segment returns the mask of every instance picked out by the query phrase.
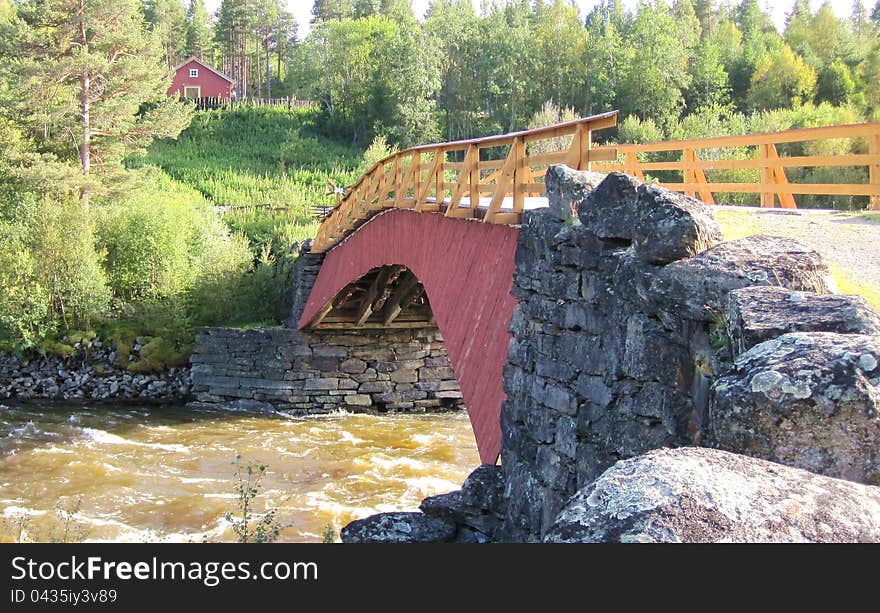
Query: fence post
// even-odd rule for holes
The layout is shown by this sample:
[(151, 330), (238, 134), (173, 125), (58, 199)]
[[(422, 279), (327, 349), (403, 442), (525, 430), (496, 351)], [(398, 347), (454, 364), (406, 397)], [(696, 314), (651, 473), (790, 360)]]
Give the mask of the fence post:
[(436, 178), (436, 191), (435, 202), (439, 208), (445, 200), (445, 189), (444, 185), (445, 181), (445, 173), (446, 151), (439, 147), (435, 155), (440, 157)]
[(471, 167), (469, 170), (470, 174), (469, 178), (470, 194), (470, 208), (476, 212), (479, 207), (480, 201), (479, 182), (480, 184), (480, 172), (479, 168), (480, 148), (476, 145), (471, 145), (473, 148), (473, 157)]
[[(771, 143), (767, 145), (768, 163), (774, 163), (769, 169), (768, 175), (771, 177), (773, 185), (789, 185), (789, 183), (783, 167), (779, 161), (779, 156), (775, 144)], [(776, 192), (781, 208), (785, 208), (796, 209), (797, 207), (793, 194), (790, 193)]]
[(589, 129), (587, 125), (579, 124), (578, 129), (580, 136), (579, 142), (580, 156), (578, 167), (579, 170), (583, 170), (592, 171), (592, 162), (590, 158), (590, 152), (592, 148), (592, 130)]
[[(696, 182), (693, 169), (694, 153), (694, 149), (682, 149), (683, 174), (682, 178), (684, 184), (692, 184)], [(685, 194), (691, 197), (695, 197), (695, 192), (691, 189), (685, 189)]]
[(412, 185), (413, 199), (413, 205), (415, 208), (418, 204), (418, 200), (421, 186), (421, 152), (416, 151), (413, 155), (411, 160), (413, 181)]
[(644, 181), (644, 173), (639, 168), (639, 163), (636, 151), (627, 151), (625, 155), (626, 173), (636, 177), (643, 181)]
[(774, 192), (768, 191), (771, 183), (771, 172), (769, 168), (769, 146), (762, 143), (759, 147), (759, 158), (761, 161), (760, 171), (761, 169), (761, 208), (774, 208)]
[[(874, 188), (875, 192), (870, 198), (868, 208), (871, 210), (880, 210), (880, 180), (880, 161), (875, 161), (869, 165), (869, 184)], [(869, 145), (869, 154), (875, 156), (880, 155), (880, 129), (875, 128), (874, 134), (870, 136)]]
[(525, 148), (524, 139), (521, 137), (516, 137), (512, 145), (514, 158), (513, 185), (513, 206), (512, 211), (517, 212), (522, 211), (524, 207), (524, 193), (523, 188), (524, 180)]

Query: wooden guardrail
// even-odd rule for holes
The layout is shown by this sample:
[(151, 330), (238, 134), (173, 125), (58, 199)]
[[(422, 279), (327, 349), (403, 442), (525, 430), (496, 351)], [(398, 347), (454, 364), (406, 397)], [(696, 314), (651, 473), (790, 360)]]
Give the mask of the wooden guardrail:
[[(621, 171), (644, 179), (646, 171), (680, 171), (682, 180), (678, 182), (662, 182), (664, 187), (698, 197), (705, 202), (715, 204), (714, 193), (760, 193), (761, 207), (774, 207), (776, 197), (783, 208), (796, 208), (794, 194), (869, 196), (869, 209), (880, 209), (880, 123), (865, 123), (790, 130), (774, 133), (766, 133), (661, 142), (635, 145), (627, 144), (614, 146), (619, 156), (618, 162), (596, 164), (594, 170), (602, 172)], [(846, 167), (850, 166), (868, 166), (868, 182), (860, 184), (832, 183), (789, 183), (785, 168)], [(867, 140), (867, 154), (780, 156), (776, 145), (843, 138), (863, 138)], [(722, 169), (760, 169), (760, 183), (709, 182), (704, 171)], [(751, 147), (751, 159), (724, 159), (723, 148)], [(640, 161), (640, 153), (675, 152), (676, 161)], [(604, 147), (596, 147), (595, 152), (604, 151)]]
[(540, 181), (550, 165), (563, 163), (577, 169), (590, 169), (592, 163), (601, 160), (612, 161), (618, 158), (614, 147), (592, 148), (592, 132), (617, 125), (617, 111), (532, 130), (460, 141), (418, 146), (396, 153), (378, 162), (341, 196), (335, 208), (323, 221), (313, 244), (312, 253), (325, 252), (370, 217), (384, 209), (401, 208), (424, 212), (442, 213), (449, 217), (466, 218), (482, 217), (483, 222), (501, 224), (519, 224), (527, 197), (544, 195), (544, 184)]

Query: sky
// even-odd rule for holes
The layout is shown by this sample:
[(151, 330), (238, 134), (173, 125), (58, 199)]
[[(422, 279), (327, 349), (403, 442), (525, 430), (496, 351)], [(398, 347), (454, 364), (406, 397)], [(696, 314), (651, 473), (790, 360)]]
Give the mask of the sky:
[[(313, 0), (287, 0), (287, 5), (296, 17), (300, 27), (300, 38), (308, 32)], [(791, 10), (795, 0), (774, 1), (770, 0), (759, 0), (762, 7), (771, 12), (775, 23), (780, 30), (784, 27), (785, 14)], [(847, 17), (851, 14), (852, 0), (829, 0), (838, 16)], [(417, 18), (422, 18), (431, 0), (413, 0), (412, 4)], [(596, 4), (598, 0), (577, 0), (576, 2), (583, 17)], [(220, 0), (206, 0), (207, 9), (213, 13), (220, 4)], [(638, 0), (623, 0), (626, 7), (634, 7), (638, 5)], [(811, 4), (814, 11), (822, 5), (822, 0), (811, 0)], [(863, 0), (870, 10), (874, 0)], [(479, 6), (479, 0), (473, 0), (475, 7)]]

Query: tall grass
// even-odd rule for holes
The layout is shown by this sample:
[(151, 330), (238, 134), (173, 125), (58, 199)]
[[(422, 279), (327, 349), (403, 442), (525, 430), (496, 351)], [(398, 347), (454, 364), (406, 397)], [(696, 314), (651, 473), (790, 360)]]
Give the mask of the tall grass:
[(353, 182), (362, 157), (362, 151), (320, 135), (315, 128), (315, 111), (311, 109), (288, 109), (281, 107), (255, 107), (241, 106), (231, 110), (204, 111), (197, 114), (189, 128), (175, 141), (167, 140), (156, 142), (142, 161), (158, 166), (175, 179), (196, 189), (215, 206), (287, 208), (293, 221), (309, 224), (312, 206), (332, 204), (334, 199), (328, 193), (327, 183), (339, 185)]

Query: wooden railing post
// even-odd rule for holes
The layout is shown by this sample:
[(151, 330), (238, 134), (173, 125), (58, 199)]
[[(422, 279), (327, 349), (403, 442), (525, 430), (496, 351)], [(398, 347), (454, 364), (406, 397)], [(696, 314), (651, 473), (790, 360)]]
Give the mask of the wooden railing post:
[(442, 171), (443, 158), (439, 150), (435, 150), (435, 156), (430, 166), (426, 176), (425, 181), (420, 190), (416, 196), (416, 203), (415, 210), (418, 212), (439, 210), (439, 201), (432, 205), (428, 203), (428, 197), (432, 184), (432, 179), (437, 173)]
[[(880, 192), (880, 161), (876, 161), (869, 166), (869, 185)], [(875, 129), (873, 134), (869, 137), (869, 155), (876, 156), (880, 156), (880, 129)], [(880, 210), (880, 193), (876, 192), (870, 196), (868, 208), (871, 210)]]
[(771, 178), (771, 172), (769, 166), (769, 147), (766, 143), (759, 145), (759, 158), (761, 161), (760, 171), (761, 181), (761, 208), (774, 208), (774, 192), (768, 190), (772, 181)]
[(412, 174), (413, 178), (412, 183), (412, 189), (414, 204), (418, 206), (418, 199), (421, 186), (421, 152), (418, 151), (413, 154), (411, 163), (412, 167)]
[(638, 178), (643, 181), (645, 180), (644, 174), (640, 168), (636, 151), (627, 151), (625, 155), (625, 168), (624, 172)]
[(454, 187), (448, 207), (445, 214), (448, 217), (471, 217), (475, 214), (478, 204), (472, 200), (469, 207), (465, 208), (459, 206), (462, 197), (466, 192), (472, 195), (473, 191), (469, 184), (472, 180), (473, 167), (478, 164), (479, 150), (477, 145), (473, 144), (468, 146), (465, 156), (461, 164), (461, 168), (458, 179)]
[(577, 129), (581, 131), (581, 139), (580, 143), (581, 157), (578, 168), (582, 170), (592, 171), (591, 153), (592, 145), (592, 132), (585, 124), (580, 124)]
[[(779, 161), (780, 159), (775, 144), (769, 143), (767, 146), (767, 156), (769, 165), (769, 175), (774, 185), (788, 185), (789, 183), (783, 167)], [(794, 197), (791, 193), (785, 192), (776, 192), (781, 207), (786, 208), (793, 209), (797, 208)]]
[[(693, 149), (686, 148), (682, 150), (683, 171), (683, 184), (691, 184), (696, 183), (694, 168), (694, 161), (695, 155)], [(695, 197), (695, 192), (690, 189), (686, 189), (684, 193), (691, 197)]]
[(519, 137), (514, 140), (512, 147), (512, 154), (514, 158), (513, 187), (513, 212), (518, 213), (522, 211), (524, 207), (524, 185), (526, 178), (524, 170), (525, 160), (525, 145), (523, 137)]
[(470, 191), (469, 196), (471, 208), (476, 211), (479, 207), (480, 201), (480, 193), (479, 189), (480, 185), (480, 172), (479, 168), (480, 158), (480, 148), (476, 145), (472, 145), (474, 154), (470, 170), (470, 176), (469, 181)]

